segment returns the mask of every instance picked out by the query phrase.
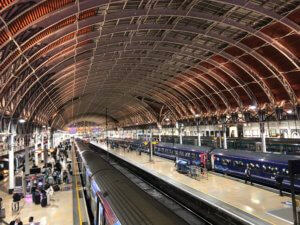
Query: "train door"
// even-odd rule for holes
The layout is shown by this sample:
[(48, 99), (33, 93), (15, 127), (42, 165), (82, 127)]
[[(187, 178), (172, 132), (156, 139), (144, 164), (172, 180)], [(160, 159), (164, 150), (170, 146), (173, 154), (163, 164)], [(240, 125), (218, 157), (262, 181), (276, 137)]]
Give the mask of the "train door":
[(105, 224), (105, 220), (104, 209), (103, 205), (99, 197), (97, 199), (98, 203), (97, 206), (98, 204), (97, 211), (98, 212), (97, 219), (97, 225), (103, 225)]
[(211, 163), (212, 169), (216, 168), (214, 166), (214, 161), (215, 159), (214, 154), (211, 154)]

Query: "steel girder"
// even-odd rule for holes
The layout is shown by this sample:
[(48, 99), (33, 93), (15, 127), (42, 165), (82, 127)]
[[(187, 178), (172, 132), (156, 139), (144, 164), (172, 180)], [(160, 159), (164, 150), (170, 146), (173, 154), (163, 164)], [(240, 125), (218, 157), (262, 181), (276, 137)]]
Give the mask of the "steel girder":
[[(292, 53), (287, 49), (281, 46), (280, 45), (279, 47), (277, 43), (272, 43), (273, 46), (277, 49), (291, 61), (297, 68), (299, 64), (298, 60), (295, 60)], [(298, 31), (294, 28), (297, 28), (298, 25), (294, 23), (290, 23), (291, 21), (285, 17), (281, 17), (276, 14), (272, 13), (270, 10), (270, 14), (267, 14), (271, 17), (290, 27), (292, 29), (297, 32)], [(218, 1), (220, 2), (224, 2), (230, 4), (236, 4), (240, 6), (242, 5), (243, 8), (252, 9), (252, 11), (261, 12), (267, 12), (263, 9), (259, 9), (258, 7), (254, 8), (253, 9), (253, 5), (246, 3), (248, 4), (242, 4), (246, 2), (242, 1)], [(284, 79), (280, 78), (283, 84), (285, 89), (290, 96), (293, 102), (295, 102), (295, 96), (293, 96), (293, 89), (289, 90), (290, 86), (290, 84)], [(257, 36), (258, 37), (264, 40), (265, 40), (269, 41), (268, 36), (254, 30), (252, 33), (248, 30), (247, 32)], [(264, 88), (269, 86), (262, 83), (259, 84)], [(77, 16), (78, 14), (78, 6), (79, 6), (83, 5), (81, 3), (77, 2), (78, 3), (77, 8)], [(157, 13), (157, 9), (154, 13), (151, 12), (150, 15), (156, 15)], [(268, 93), (267, 94), (270, 100), (271, 93), (272, 92)], [(92, 7), (93, 3), (98, 4), (94, 2), (88, 5)], [(213, 17), (212, 21), (219, 21), (214, 18)], [(76, 41), (78, 44), (78, 38), (76, 35)], [(77, 29), (80, 23), (78, 21), (77, 24)], [(108, 14), (105, 19), (107, 20), (108, 18)], [(195, 12), (190, 12), (187, 14), (191, 13), (193, 14)], [(276, 77), (280, 77), (277, 73)], [(77, 49), (78, 48), (75, 48), (75, 54)], [(150, 14), (148, 13), (147, 12), (147, 17)], [(234, 26), (238, 27), (236, 23)], [(225, 18), (226, 22), (227, 21), (229, 20)], [(191, 18), (195, 16), (191, 15)], [(152, 10), (148, 10), (148, 12), (151, 11)], [(142, 10), (140, 11), (144, 11), (146, 10)], [(223, 24), (224, 20), (222, 20)], [(75, 57), (74, 55), (74, 59), (76, 59)], [(86, 82), (85, 87), (87, 83), (88, 82)], [(273, 104), (274, 102), (271, 101)], [(233, 60), (235, 60), (234, 57)], [(52, 101), (51, 98), (50, 101)]]

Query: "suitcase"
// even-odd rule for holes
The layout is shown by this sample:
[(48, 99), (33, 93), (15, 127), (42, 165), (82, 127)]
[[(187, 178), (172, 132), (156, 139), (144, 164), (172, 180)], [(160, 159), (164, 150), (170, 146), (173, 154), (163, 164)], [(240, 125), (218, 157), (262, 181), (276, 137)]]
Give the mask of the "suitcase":
[(53, 189), (55, 192), (60, 190), (60, 187), (57, 185), (53, 185)]
[(34, 197), (34, 202), (36, 205), (40, 204), (40, 193), (39, 192), (35, 192)]
[(41, 205), (42, 207), (46, 207), (47, 205), (47, 197), (43, 197), (41, 201)]

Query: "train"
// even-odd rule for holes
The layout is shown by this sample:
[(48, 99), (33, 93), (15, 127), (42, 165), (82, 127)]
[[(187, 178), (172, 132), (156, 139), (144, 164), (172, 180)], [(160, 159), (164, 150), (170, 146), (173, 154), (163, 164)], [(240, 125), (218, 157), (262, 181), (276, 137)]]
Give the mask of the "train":
[(91, 221), (93, 225), (121, 225), (144, 224), (149, 224), (158, 225), (162, 224), (167, 225), (187, 225), (185, 221), (141, 189), (118, 170), (104, 160), (98, 152), (90, 146), (82, 141), (76, 139), (77, 152), (79, 169), (81, 173), (82, 183), (84, 187), (84, 191), (88, 208), (90, 212)]
[[(300, 143), (299, 139), (277, 138), (266, 138), (266, 144), (268, 152), (281, 153), (287, 154), (300, 155)], [(244, 137), (242, 138), (227, 138), (227, 147), (230, 149), (246, 150), (253, 151), (257, 151), (257, 148), (261, 146), (258, 143), (262, 142), (260, 138), (250, 138)], [(221, 146), (219, 146), (220, 141), (213, 137), (201, 136), (201, 145), (204, 146), (216, 148)], [(183, 145), (198, 145), (198, 136), (183, 136)], [(161, 141), (163, 142), (170, 143), (179, 144), (179, 136), (161, 135)], [(154, 138), (158, 139), (158, 135), (153, 135)]]
[[(158, 143), (154, 148), (153, 154), (157, 156), (172, 160), (179, 159), (183, 159), (187, 161), (189, 165), (193, 165), (200, 166), (205, 160), (205, 165), (207, 169), (220, 173), (243, 179), (245, 179), (245, 170), (248, 166), (251, 170), (251, 175), (252, 181), (266, 186), (277, 187), (275, 177), (279, 175), (283, 177), (282, 186), (284, 190), (290, 191), (290, 185), (288, 165), (288, 160), (300, 160), (300, 156), (296, 155), (289, 155), (270, 153), (257, 152), (242, 150), (231, 149), (227, 150), (204, 146), (194, 146), (166, 143)], [(148, 154), (149, 150), (139, 149), (137, 144), (133, 145), (133, 143), (138, 142), (142, 143), (142, 141), (138, 141), (126, 140), (127, 146), (132, 149), (147, 152)], [(298, 178), (295, 182), (295, 188), (298, 194), (300, 192), (300, 179)], [(119, 140), (115, 138), (114, 142), (118, 142)]]

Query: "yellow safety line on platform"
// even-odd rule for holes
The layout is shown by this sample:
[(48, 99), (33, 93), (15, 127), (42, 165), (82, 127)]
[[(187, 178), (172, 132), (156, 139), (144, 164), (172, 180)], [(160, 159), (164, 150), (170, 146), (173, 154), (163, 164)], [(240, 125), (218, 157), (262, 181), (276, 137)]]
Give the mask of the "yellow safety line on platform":
[(74, 148), (72, 152), (73, 156), (73, 166), (74, 170), (73, 170), (75, 177), (76, 192), (77, 200), (77, 204), (79, 219), (80, 225), (82, 225), (82, 218), (80, 204), (79, 195), (79, 191), (77, 183), (77, 168), (75, 172), (75, 169), (76, 166), (75, 161), (75, 150)]

